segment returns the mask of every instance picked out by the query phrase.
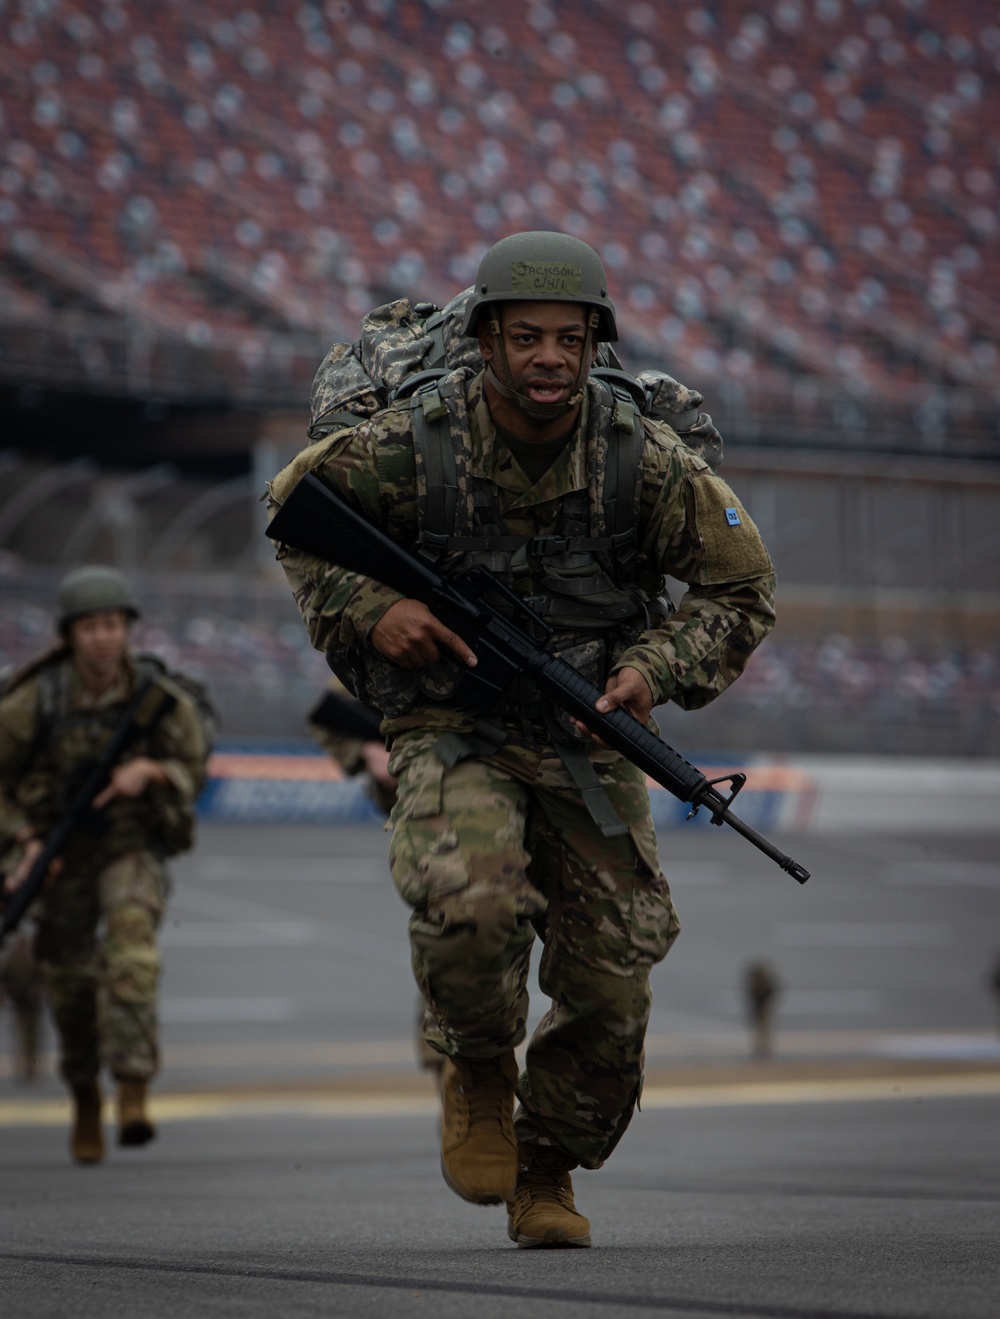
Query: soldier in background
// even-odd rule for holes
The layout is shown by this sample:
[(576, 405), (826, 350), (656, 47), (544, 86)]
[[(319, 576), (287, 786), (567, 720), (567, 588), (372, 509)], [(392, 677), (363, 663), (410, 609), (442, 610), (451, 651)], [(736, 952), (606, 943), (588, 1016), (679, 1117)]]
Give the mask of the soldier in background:
[[(353, 698), (334, 676), (329, 689), (308, 714), (308, 724), (312, 735), (332, 759), (338, 763), (351, 778), (363, 773), (367, 776), (369, 796), (381, 813), (388, 817), (395, 803), (397, 782), (388, 769), (389, 753), (379, 732), (379, 715)], [(426, 1006), (422, 998), (418, 998), (416, 1013), (416, 1053), (419, 1066), (439, 1076), (443, 1065), (443, 1055), (430, 1047), (424, 1036), (429, 1023)]]
[(745, 997), (752, 1031), (752, 1053), (755, 1058), (762, 1059), (770, 1057), (773, 1052), (773, 1037), (772, 1026), (774, 1005), (781, 988), (779, 981), (767, 962), (760, 961), (749, 964), (746, 968), (744, 978)]
[(379, 731), (379, 715), (352, 697), (337, 679), (332, 678), (328, 690), (310, 711), (307, 720), (310, 732), (327, 754), (341, 766), (350, 778), (362, 773), (367, 774), (369, 794), (382, 815), (388, 816), (396, 800), (396, 781), (388, 769), (389, 754)]
[(139, 613), (126, 580), (114, 569), (94, 565), (70, 573), (59, 586), (58, 644), (9, 678), (0, 705), (0, 817), (17, 850), (3, 886), (11, 894), (26, 877), (67, 799), (107, 742), (143, 676), (154, 676), (176, 700), (172, 707), (130, 747), (93, 803), (87, 822), (71, 836), (61, 857), (51, 867), (43, 894), (32, 913), (37, 922), (36, 953), (59, 1037), (62, 1074), (73, 1095), (72, 1155), (81, 1164), (103, 1159), (102, 1098), (98, 1078), (103, 1056), (117, 1084), (118, 1138), (121, 1145), (144, 1145), (156, 1135), (146, 1109), (148, 1083), (159, 1067), (157, 996), (160, 963), (156, 935), (170, 886), (163, 859), (192, 845), (195, 801), (203, 783), (208, 746), (197, 700), (153, 658), (130, 653), (130, 628)]

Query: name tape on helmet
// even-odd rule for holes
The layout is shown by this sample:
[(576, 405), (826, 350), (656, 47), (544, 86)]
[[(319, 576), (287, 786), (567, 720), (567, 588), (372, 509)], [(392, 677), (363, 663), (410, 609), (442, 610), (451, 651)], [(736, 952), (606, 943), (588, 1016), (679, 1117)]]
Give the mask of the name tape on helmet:
[(511, 291), (516, 294), (535, 293), (540, 295), (557, 293), (577, 297), (583, 297), (581, 265), (558, 262), (538, 262), (518, 261), (511, 265)]

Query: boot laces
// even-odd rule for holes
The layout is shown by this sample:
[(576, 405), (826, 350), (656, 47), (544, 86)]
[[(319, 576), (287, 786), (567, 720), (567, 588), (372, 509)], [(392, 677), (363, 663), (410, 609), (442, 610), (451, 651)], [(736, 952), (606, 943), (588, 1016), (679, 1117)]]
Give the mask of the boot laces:
[(536, 1166), (521, 1170), (515, 1195), (515, 1205), (519, 1210), (531, 1203), (547, 1202), (556, 1204), (572, 1213), (576, 1213), (571, 1184), (566, 1173), (556, 1173), (549, 1169)]
[(500, 1068), (478, 1075), (467, 1073), (465, 1077), (455, 1085), (455, 1092), (462, 1097), (461, 1115), (465, 1129), (494, 1122), (502, 1128), (509, 1122), (510, 1114), (511, 1095)]

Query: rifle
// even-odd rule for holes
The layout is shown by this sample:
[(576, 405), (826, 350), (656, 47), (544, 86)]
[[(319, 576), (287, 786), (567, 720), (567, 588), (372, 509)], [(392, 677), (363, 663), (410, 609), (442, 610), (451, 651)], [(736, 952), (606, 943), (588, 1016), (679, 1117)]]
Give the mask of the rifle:
[(366, 742), (383, 741), (380, 731), (380, 717), (372, 708), (358, 701), (342, 697), (336, 692), (328, 691), (308, 713), (308, 722), (330, 732), (360, 739)]
[(150, 676), (141, 682), (100, 755), (89, 767), (71, 795), (58, 821), (47, 837), (44, 845), (24, 881), (8, 896), (0, 922), (0, 944), (16, 927), (41, 890), (50, 865), (63, 851), (70, 837), (84, 822), (91, 809), (91, 803), (109, 781), (111, 772), (129, 745), (141, 734), (149, 731), (176, 702), (175, 697)]
[[(424, 604), (475, 651), (478, 661), (474, 681), (496, 700), (518, 673), (528, 675), (542, 692), (680, 800), (691, 805), (690, 819), (702, 806), (710, 811), (713, 825), (729, 825), (802, 884), (810, 873), (729, 809), (747, 778), (738, 772), (711, 780), (622, 708), (603, 715), (594, 707), (604, 693), (562, 660), (544, 651), (553, 630), (482, 565), (444, 576), (383, 533), (310, 472), (297, 483), (273, 517), (265, 533), (271, 539), (334, 565), (379, 581)], [(729, 784), (728, 795), (719, 791), (717, 784)]]

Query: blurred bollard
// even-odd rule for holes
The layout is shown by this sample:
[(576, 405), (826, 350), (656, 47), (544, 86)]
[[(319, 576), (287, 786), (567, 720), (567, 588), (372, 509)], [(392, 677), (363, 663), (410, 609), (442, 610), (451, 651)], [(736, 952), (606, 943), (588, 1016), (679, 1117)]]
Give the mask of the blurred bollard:
[(995, 961), (989, 977), (989, 985), (997, 1001), (998, 1010), (1000, 1010), (1000, 956), (998, 956)]
[(748, 964), (744, 974), (744, 988), (752, 1032), (752, 1054), (756, 1059), (771, 1058), (773, 1051), (772, 1023), (775, 1000), (782, 987), (768, 963), (761, 961)]

